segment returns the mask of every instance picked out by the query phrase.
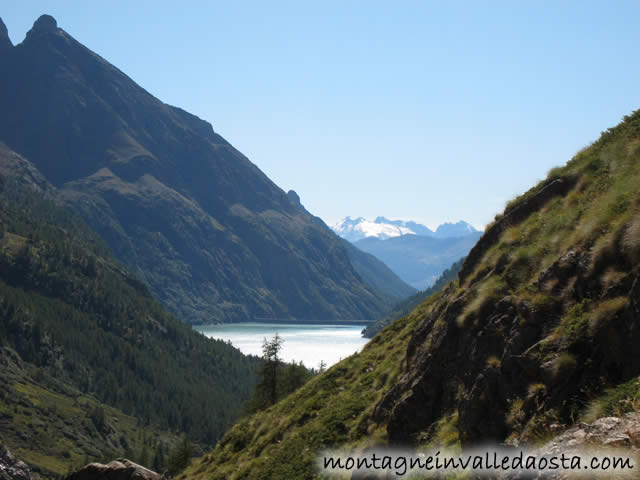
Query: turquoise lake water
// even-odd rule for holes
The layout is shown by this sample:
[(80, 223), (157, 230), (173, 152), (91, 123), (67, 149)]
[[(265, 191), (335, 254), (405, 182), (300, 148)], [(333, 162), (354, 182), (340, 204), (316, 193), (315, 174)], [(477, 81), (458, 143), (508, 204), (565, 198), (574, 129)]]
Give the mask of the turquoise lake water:
[(317, 368), (321, 360), (329, 366), (361, 349), (368, 339), (361, 337), (361, 332), (365, 325), (282, 324), (262, 323), (236, 323), (230, 324), (199, 326), (193, 328), (209, 337), (229, 341), (245, 354), (261, 355), (264, 338), (271, 339), (277, 332), (284, 340), (281, 357), (286, 361), (301, 361), (309, 368)]

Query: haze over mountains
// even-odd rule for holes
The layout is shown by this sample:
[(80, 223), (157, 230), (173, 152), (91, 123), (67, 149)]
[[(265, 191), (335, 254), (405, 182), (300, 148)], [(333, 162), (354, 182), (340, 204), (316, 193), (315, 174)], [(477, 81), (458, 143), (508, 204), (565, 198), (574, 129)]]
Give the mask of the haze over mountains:
[(388, 293), (383, 293), (354, 269), (344, 244), (327, 226), (305, 210), (294, 191), (288, 196), (252, 163), (212, 129), (210, 124), (178, 108), (162, 103), (113, 66), (58, 27), (55, 19), (45, 14), (36, 21), (22, 43), (12, 46), (3, 23), (0, 28), (0, 140), (31, 163), (55, 187), (65, 204), (80, 215), (106, 241), (118, 259), (148, 285), (155, 296), (183, 320), (196, 323), (248, 320), (255, 318), (338, 319), (376, 319), (392, 302)]
[(331, 227), (336, 233), (353, 243), (359, 249), (373, 255), (386, 265), (405, 282), (417, 290), (423, 290), (430, 287), (444, 270), (465, 256), (482, 234), (466, 221), (442, 224), (434, 231), (423, 225), (413, 221), (389, 220), (380, 216), (372, 221), (359, 217), (354, 219), (347, 217)]

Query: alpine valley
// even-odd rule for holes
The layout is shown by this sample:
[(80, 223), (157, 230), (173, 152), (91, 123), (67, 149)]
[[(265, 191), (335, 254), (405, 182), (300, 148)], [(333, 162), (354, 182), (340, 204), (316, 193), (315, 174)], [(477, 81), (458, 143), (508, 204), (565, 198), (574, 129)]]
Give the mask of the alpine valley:
[(545, 445), (550, 449), (578, 445), (613, 444), (627, 448), (628, 456), (637, 455), (640, 444), (640, 424), (637, 420), (640, 398), (640, 235), (640, 111), (634, 112), (563, 166), (550, 171), (548, 178), (508, 204), (473, 247), (453, 281), (377, 334), (360, 352), (335, 365), (274, 406), (238, 422), (213, 450), (181, 475), (184, 480), (215, 479), (272, 479), (323, 478), (315, 467), (318, 453), (330, 447), (358, 454), (375, 447), (400, 446), (447, 448), (458, 453), (461, 448), (491, 442), (513, 445)]
[[(0, 309), (0, 476), (12, 471), (27, 475), (16, 457), (42, 477), (59, 477), (89, 462), (125, 456), (153, 468), (178, 472), (193, 453), (213, 447), (251, 400), (263, 360), (246, 356), (227, 343), (207, 339), (183, 323), (234, 321), (260, 317), (286, 319), (374, 319), (395, 301), (414, 292), (377, 259), (348, 245), (317, 218), (306, 212), (295, 192), (284, 193), (204, 121), (154, 98), (129, 78), (62, 30), (51, 16), (41, 16), (21, 44), (13, 46), (0, 19)], [(291, 365), (279, 396), (312, 373), (300, 366)]]
[[(286, 480), (328, 478), (317, 469), (319, 454), (330, 447), (356, 454), (387, 447), (430, 448), (457, 453), (476, 445), (539, 446), (555, 452), (576, 445), (620, 447), (637, 462), (640, 446), (640, 112), (635, 111), (517, 198), (480, 233), (464, 222), (430, 230), (414, 222), (350, 219), (340, 237), (303, 207), (295, 191), (284, 192), (202, 119), (157, 100), (127, 76), (62, 30), (52, 16), (42, 15), (20, 44), (13, 46), (0, 20), (0, 438), (0, 479), (65, 478), (69, 480), (160, 480), (169, 476), (182, 480)], [(300, 364), (284, 364), (278, 356), (282, 338), (264, 339), (262, 358), (244, 355), (230, 344), (205, 338), (186, 323), (235, 322), (259, 318), (290, 320), (372, 320), (365, 333), (373, 338), (358, 352), (327, 368), (310, 371)], [(440, 245), (438, 271), (413, 277), (409, 286), (385, 255), (401, 251), (420, 264), (422, 244)]]

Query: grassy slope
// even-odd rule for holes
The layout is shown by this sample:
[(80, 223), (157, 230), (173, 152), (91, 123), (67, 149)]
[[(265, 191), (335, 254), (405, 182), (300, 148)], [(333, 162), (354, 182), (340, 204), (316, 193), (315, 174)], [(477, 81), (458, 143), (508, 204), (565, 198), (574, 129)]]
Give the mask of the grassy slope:
[[(245, 356), (225, 342), (206, 339), (173, 317), (152, 299), (145, 287), (115, 261), (99, 238), (84, 223), (48, 199), (53, 195), (0, 175), (0, 436), (9, 448), (45, 474), (63, 474), (87, 460), (111, 459), (131, 452), (138, 456), (146, 435), (149, 457), (154, 454), (153, 443), (162, 438), (166, 447), (183, 431), (195, 442), (212, 446), (232, 423), (253, 389), (259, 359)], [(105, 409), (105, 421), (91, 427), (92, 412), (98, 407)]]
[[(438, 339), (446, 338), (447, 330), (462, 328), (472, 332), (481, 325), (498, 300), (507, 297), (548, 319), (538, 363), (550, 364), (557, 382), (576, 362), (569, 352), (580, 341), (593, 342), (598, 330), (631, 305), (617, 288), (636, 274), (640, 255), (640, 112), (636, 112), (617, 127), (604, 133), (596, 143), (578, 154), (564, 167), (551, 171), (548, 180), (513, 201), (504, 212), (508, 215), (531, 200), (548, 182), (561, 177), (575, 181), (567, 194), (554, 197), (509, 226), (496, 217), (495, 238), (478, 247), (472, 261), (468, 261), (461, 286), (457, 281), (443, 292), (431, 297), (409, 315), (395, 322), (380, 333), (359, 353), (336, 365), (294, 394), (268, 410), (241, 421), (226, 435), (216, 449), (190, 468), (183, 477), (188, 479), (237, 478), (313, 478), (312, 461), (320, 448), (344, 445), (361, 447), (387, 442), (386, 420), (374, 420), (373, 413), (377, 404), (411, 366), (404, 363), (418, 349), (437, 352)], [(456, 443), (458, 439), (458, 405), (452, 400), (445, 413), (430, 425), (418, 425), (426, 435), (417, 443)], [(541, 384), (529, 391), (530, 398), (512, 400), (512, 433), (533, 432), (540, 418), (519, 410), (525, 402), (537, 399), (547, 406), (546, 386)], [(584, 256), (585, 265), (576, 277), (559, 283), (562, 256), (572, 251)], [(611, 395), (618, 399), (630, 388), (624, 386), (608, 391), (599, 400), (595, 395), (607, 384), (606, 380), (583, 397), (578, 405), (597, 402), (611, 409)], [(418, 326), (422, 326), (426, 337), (413, 346), (407, 358), (407, 347)], [(474, 368), (499, 369), (501, 358), (488, 357), (483, 364)], [(460, 313), (449, 324), (446, 316), (449, 308)], [(576, 287), (583, 283), (590, 285), (590, 290)], [(588, 292), (593, 298), (584, 300)]]
[(214, 452), (205, 456), (181, 478), (216, 479), (239, 478), (274, 479), (309, 477), (316, 452), (320, 449), (344, 444), (363, 445), (385, 440), (384, 425), (378, 425), (371, 420), (373, 409), (384, 392), (388, 390), (401, 371), (406, 348), (412, 332), (421, 315), (430, 309), (436, 297), (434, 296), (405, 318), (388, 327), (366, 345), (362, 351), (346, 359), (315, 378), (299, 390), (269, 409), (239, 422), (223, 439)]
[[(61, 476), (91, 461), (110, 460), (124, 454), (139, 459), (145, 448), (151, 461), (155, 450), (159, 444), (164, 455), (180, 438), (175, 434), (142, 424), (139, 420), (116, 409), (100, 403), (95, 397), (80, 393), (62, 382), (49, 378), (45, 378), (33, 367), (20, 362), (16, 353), (6, 349), (0, 352), (3, 367), (0, 371), (0, 430), (3, 442), (10, 447), (12, 452), (42, 476), (47, 477)], [(104, 423), (100, 422), (95, 413), (101, 409), (104, 413)], [(38, 377), (37, 382), (32, 376)]]
[(383, 317), (373, 322), (363, 329), (363, 337), (371, 338), (394, 321), (409, 314), (409, 313), (433, 294), (438, 292), (445, 288), (449, 283), (457, 278), (457, 275), (464, 261), (464, 257), (453, 264), (441, 274), (432, 286), (409, 297), (397, 303), (390, 312)]

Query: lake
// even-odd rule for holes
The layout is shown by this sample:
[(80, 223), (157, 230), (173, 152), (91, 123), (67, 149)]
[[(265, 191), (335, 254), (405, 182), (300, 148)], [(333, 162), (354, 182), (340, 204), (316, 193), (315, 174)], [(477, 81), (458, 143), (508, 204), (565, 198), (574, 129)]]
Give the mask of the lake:
[(268, 323), (231, 323), (217, 325), (197, 326), (193, 328), (209, 337), (229, 341), (236, 347), (245, 354), (262, 355), (262, 346), (264, 338), (271, 339), (277, 332), (284, 340), (281, 357), (285, 362), (301, 361), (309, 368), (317, 368), (321, 360), (329, 366), (361, 349), (368, 340), (361, 337), (361, 332), (365, 325), (286, 324)]

